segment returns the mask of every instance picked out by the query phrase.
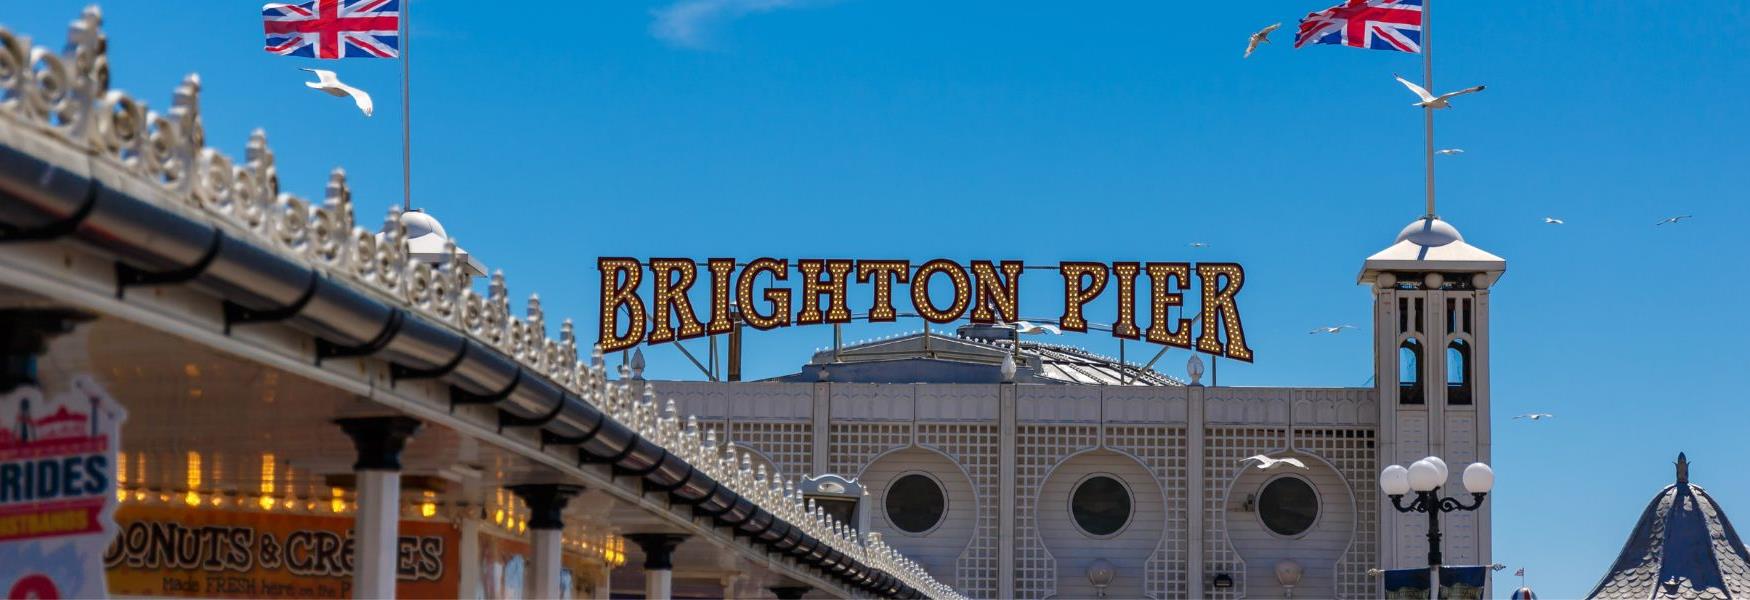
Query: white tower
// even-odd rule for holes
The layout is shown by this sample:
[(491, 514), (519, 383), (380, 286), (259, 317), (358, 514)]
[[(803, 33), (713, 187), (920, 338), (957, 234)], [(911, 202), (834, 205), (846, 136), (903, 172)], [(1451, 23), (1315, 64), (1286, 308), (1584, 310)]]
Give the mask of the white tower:
[[(1447, 460), (1451, 477), (1442, 494), (1469, 501), (1457, 479), (1470, 462), (1490, 462), (1489, 289), (1505, 271), (1506, 260), (1466, 243), (1455, 227), (1433, 216), (1415, 220), (1399, 234), (1394, 244), (1366, 259), (1358, 282), (1373, 286), (1376, 378), (1380, 410), (1378, 469), (1390, 464), (1407, 464), (1431, 454)], [(1399, 514), (1384, 495), (1378, 495), (1382, 568), (1411, 568), (1427, 566), (1426, 516), (1419, 513)], [(1444, 564), (1489, 564), (1491, 501), (1477, 511), (1444, 513), (1442, 519)]]

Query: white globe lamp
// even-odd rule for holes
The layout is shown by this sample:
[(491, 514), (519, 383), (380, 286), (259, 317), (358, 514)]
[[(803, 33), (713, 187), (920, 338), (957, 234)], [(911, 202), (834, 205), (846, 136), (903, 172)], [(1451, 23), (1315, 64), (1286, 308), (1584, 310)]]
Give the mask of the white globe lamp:
[(1423, 492), (1431, 491), (1439, 487), (1442, 481), (1438, 467), (1425, 459), (1414, 462), (1408, 469), (1408, 479), (1412, 491)]
[(1379, 482), (1381, 490), (1388, 496), (1401, 496), (1407, 494), (1410, 490), (1409, 473), (1407, 469), (1400, 465), (1390, 465), (1381, 472)]
[(1463, 485), (1466, 490), (1474, 494), (1485, 494), (1491, 492), (1494, 481), (1494, 476), (1492, 470), (1487, 464), (1479, 462), (1471, 464), (1465, 468), (1462, 477)]

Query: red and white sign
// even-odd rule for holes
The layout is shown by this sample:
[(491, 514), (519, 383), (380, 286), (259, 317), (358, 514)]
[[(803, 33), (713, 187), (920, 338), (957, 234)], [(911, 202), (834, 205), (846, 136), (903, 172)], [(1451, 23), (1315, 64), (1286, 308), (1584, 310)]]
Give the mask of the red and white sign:
[(103, 557), (115, 528), (116, 489), (115, 472), (121, 422), (125, 419), (125, 410), (88, 376), (77, 376), (63, 393), (48, 399), (38, 387), (20, 388), (0, 397), (0, 592), (8, 599), (94, 598), (107, 596)]

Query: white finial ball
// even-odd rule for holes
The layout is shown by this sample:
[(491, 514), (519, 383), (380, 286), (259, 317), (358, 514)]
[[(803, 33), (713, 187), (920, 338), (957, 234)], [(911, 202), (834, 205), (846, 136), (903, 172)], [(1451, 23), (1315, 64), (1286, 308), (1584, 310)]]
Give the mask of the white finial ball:
[(1188, 360), (1186, 366), (1191, 385), (1201, 385), (1200, 380), (1205, 368), (1202, 360), (1198, 354), (1193, 352)]
[(1424, 278), (1424, 285), (1426, 289), (1439, 289), (1445, 282), (1445, 277), (1440, 273), (1427, 273)]
[(1013, 382), (1016, 376), (1017, 368), (1013, 353), (1004, 353), (1003, 359), (1000, 368), (1003, 382)]

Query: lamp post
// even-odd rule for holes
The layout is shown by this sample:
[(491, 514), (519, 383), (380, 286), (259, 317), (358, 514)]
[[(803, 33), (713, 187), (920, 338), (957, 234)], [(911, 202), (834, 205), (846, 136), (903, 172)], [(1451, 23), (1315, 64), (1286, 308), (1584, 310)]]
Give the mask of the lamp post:
[[(1429, 544), (1428, 563), (1430, 570), (1430, 598), (1438, 600), (1439, 568), (1442, 563), (1440, 523), (1439, 515), (1445, 512), (1478, 510), (1492, 488), (1494, 477), (1492, 470), (1487, 464), (1479, 462), (1468, 465), (1462, 476), (1463, 485), (1473, 498), (1471, 504), (1467, 505), (1457, 498), (1439, 496), (1440, 488), (1447, 480), (1449, 474), (1446, 463), (1438, 457), (1431, 456), (1412, 463), (1408, 468), (1398, 465), (1391, 465), (1382, 470), (1379, 481), (1382, 491), (1391, 499), (1393, 507), (1401, 513), (1423, 512), (1428, 515), (1428, 537)], [(1415, 492), (1415, 497), (1407, 507), (1402, 501), (1409, 492)]]

